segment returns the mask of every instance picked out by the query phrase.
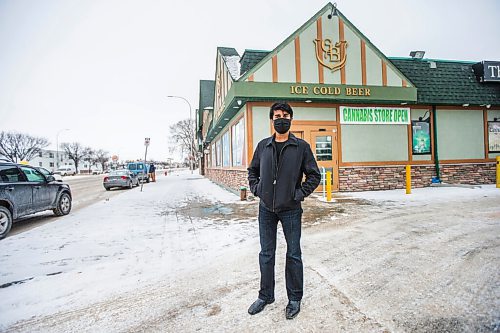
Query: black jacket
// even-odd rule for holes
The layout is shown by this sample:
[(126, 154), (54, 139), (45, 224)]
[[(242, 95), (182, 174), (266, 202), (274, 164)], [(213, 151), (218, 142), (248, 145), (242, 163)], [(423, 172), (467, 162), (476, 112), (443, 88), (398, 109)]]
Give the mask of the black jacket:
[[(250, 165), (248, 169), (248, 178), (251, 192), (261, 199), (261, 204), (269, 210), (275, 212), (290, 210), (300, 208), (304, 198), (312, 193), (320, 183), (321, 177), (316, 161), (309, 145), (306, 141), (297, 138), (290, 133), (289, 138), (282, 150), (279, 166), (277, 160), (277, 154), (276, 147), (273, 136), (260, 141), (256, 148)], [(304, 182), (302, 182), (304, 173), (306, 177)]]

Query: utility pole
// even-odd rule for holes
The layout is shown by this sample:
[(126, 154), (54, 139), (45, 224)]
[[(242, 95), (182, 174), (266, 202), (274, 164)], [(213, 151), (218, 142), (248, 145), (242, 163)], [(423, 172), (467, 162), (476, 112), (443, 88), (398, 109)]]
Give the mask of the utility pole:
[[(144, 144), (145, 146), (145, 151), (144, 164), (145, 168), (147, 168), (146, 161), (147, 157), (147, 153), (148, 147), (150, 143), (150, 138), (145, 138)], [(149, 174), (149, 170), (145, 170), (145, 173), (147, 177), (149, 177), (148, 172)], [(142, 193), (144, 181), (142, 182), (141, 183), (141, 191)]]
[(190, 155), (191, 153), (190, 160), (190, 164), (191, 174), (193, 174), (194, 166), (194, 152), (193, 148), (194, 134), (192, 129), (191, 128), (193, 120), (192, 117), (192, 109), (191, 105), (187, 99), (181, 96), (177, 96), (169, 95), (168, 98), (176, 98), (184, 100), (188, 105), (189, 107), (189, 130), (190, 134), (189, 137), (190, 143), (189, 141), (190, 147)]

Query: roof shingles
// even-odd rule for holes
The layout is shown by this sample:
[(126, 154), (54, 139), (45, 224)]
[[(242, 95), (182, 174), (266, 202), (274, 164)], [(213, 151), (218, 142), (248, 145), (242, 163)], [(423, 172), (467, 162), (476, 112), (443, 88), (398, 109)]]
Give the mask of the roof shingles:
[[(450, 61), (440, 60), (389, 58), (396, 67), (416, 85), (417, 89), (417, 104), (446, 105), (461, 105), (465, 104), (474, 105), (500, 105), (500, 85), (496, 83), (479, 83), (472, 69), (473, 63), (469, 62)], [(431, 62), (435, 62), (436, 68), (431, 68)]]

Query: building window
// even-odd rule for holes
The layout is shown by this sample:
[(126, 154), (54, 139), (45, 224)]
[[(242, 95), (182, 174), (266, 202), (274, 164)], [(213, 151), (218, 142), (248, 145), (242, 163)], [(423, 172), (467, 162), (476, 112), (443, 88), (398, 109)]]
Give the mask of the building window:
[(235, 124), (232, 128), (232, 137), (231, 135), (232, 143), (232, 166), (242, 166), (244, 162), (244, 141), (245, 135), (244, 118), (242, 117), (239, 122)]
[(225, 167), (229, 167), (230, 165), (230, 148), (229, 131), (227, 131), (222, 137), (222, 163), (223, 161), (222, 166)]
[(217, 167), (221, 166), (222, 163), (221, 158), (221, 140), (217, 140), (215, 146), (215, 153), (216, 165)]
[(211, 166), (214, 167), (216, 166), (216, 153), (215, 144), (211, 144)]
[(50, 167), (54, 167), (54, 162), (50, 162), (49, 165)]
[(51, 151), (49, 154), (49, 158), (54, 158), (54, 155)]
[(43, 163), (41, 162), (38, 163), (40, 168), (41, 167), (43, 166)]
[(488, 149), (489, 153), (496, 153), (500, 152), (500, 122), (498, 121), (489, 121), (488, 124)]
[(41, 151), (38, 153), (39, 157), (43, 157), (43, 152)]
[(316, 153), (317, 161), (331, 161), (332, 159), (332, 137), (330, 136), (317, 136), (316, 139)]

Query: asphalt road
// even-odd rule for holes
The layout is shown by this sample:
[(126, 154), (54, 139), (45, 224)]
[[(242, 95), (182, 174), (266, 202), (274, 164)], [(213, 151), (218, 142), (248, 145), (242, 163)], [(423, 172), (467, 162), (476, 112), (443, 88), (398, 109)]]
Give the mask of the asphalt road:
[[(87, 176), (69, 176), (63, 177), (63, 181), (69, 184), (71, 188), (73, 200), (72, 203), (72, 212), (74, 212), (101, 200), (105, 200), (126, 190), (117, 189), (113, 189), (110, 191), (106, 191), (102, 185), (102, 182), (104, 175), (91, 175)], [(43, 212), (28, 216), (19, 220), (13, 224), (11, 231), (7, 237), (27, 231), (47, 223), (57, 222), (58, 217), (54, 215), (52, 211)]]

